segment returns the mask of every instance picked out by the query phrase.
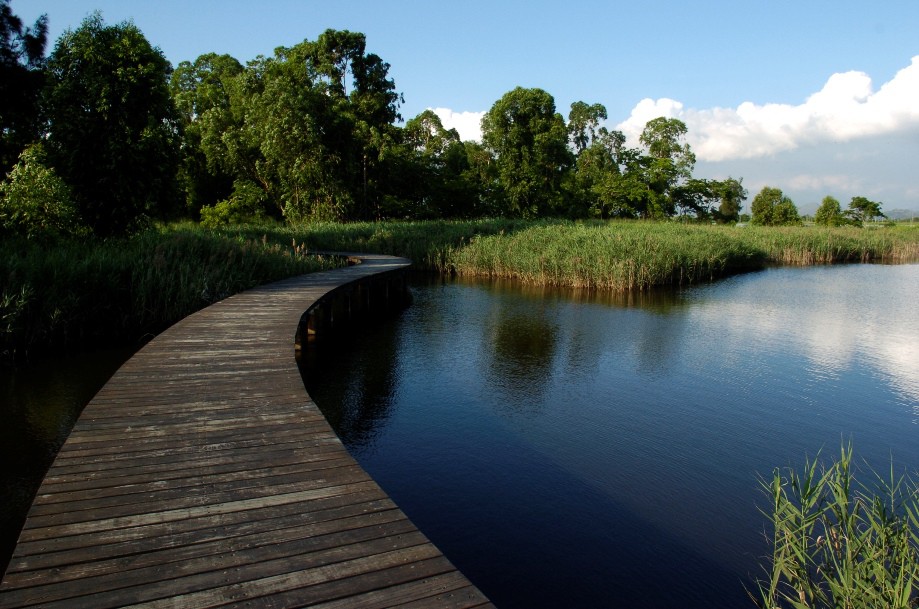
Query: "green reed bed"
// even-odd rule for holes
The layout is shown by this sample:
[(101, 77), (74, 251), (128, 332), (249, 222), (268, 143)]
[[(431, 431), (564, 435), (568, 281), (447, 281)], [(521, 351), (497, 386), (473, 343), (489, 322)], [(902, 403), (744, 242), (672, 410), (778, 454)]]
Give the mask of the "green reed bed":
[(613, 290), (644, 290), (655, 286), (688, 284), (711, 280), (738, 272), (762, 268), (766, 259), (761, 251), (734, 237), (731, 229), (670, 223), (605, 222), (601, 223), (565, 223), (535, 226), (510, 234), (488, 236), (474, 239), (453, 257), (452, 264), (458, 274), (512, 278), (527, 283)]
[(42, 245), (27, 240), (4, 240), (0, 246), (0, 359), (8, 361), (41, 352), (135, 343), (158, 332), (187, 315), (232, 294), (269, 281), (341, 265), (341, 260), (310, 255), (296, 244), (281, 245), (268, 240), (222, 235), (199, 229), (181, 228), (149, 231), (128, 239), (99, 242), (66, 241)]
[(307, 251), (377, 252), (409, 257), (420, 270), (518, 280), (524, 284), (602, 289), (614, 292), (641, 291), (654, 287), (704, 282), (770, 265), (801, 265), (856, 261), (906, 262), (919, 260), (919, 228), (742, 228), (645, 221), (576, 222), (560, 220), (534, 221), (487, 219), (459, 221), (399, 221), (289, 226), (276, 224), (236, 227), (214, 231), (186, 225), (148, 231), (130, 239), (106, 242), (59, 242), (46, 245), (12, 238), (0, 242), (0, 361), (53, 349), (123, 344), (157, 332), (194, 311), (238, 291), (275, 279), (339, 265), (341, 260), (308, 256)]
[(478, 220), (474, 221), (445, 221), (324, 224), (272, 229), (271, 238), (301, 240), (314, 249), (380, 252), (410, 257), (420, 269), (464, 275), (514, 279), (527, 284), (577, 287), (618, 291), (643, 290), (658, 286), (696, 283), (774, 265), (800, 265), (874, 261), (899, 262), (919, 260), (919, 230), (893, 228), (731, 227), (665, 222), (622, 221), (601, 222)]
[(919, 230), (895, 227), (862, 228), (852, 227), (826, 228), (814, 227), (747, 227), (737, 232), (739, 237), (766, 254), (770, 263), (796, 266), (845, 262), (905, 262), (919, 260)]

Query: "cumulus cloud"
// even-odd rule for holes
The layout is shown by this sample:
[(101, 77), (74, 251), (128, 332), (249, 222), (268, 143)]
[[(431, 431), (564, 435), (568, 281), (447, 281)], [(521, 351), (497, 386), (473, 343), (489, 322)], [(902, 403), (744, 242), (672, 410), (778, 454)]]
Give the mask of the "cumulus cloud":
[(861, 138), (919, 129), (919, 56), (915, 56), (909, 65), (875, 91), (867, 74), (855, 71), (833, 74), (822, 88), (799, 105), (744, 102), (736, 108), (686, 109), (680, 101), (664, 98), (656, 100), (644, 99), (634, 107), (629, 118), (617, 125), (634, 143), (648, 120), (661, 116), (683, 120), (688, 128), (688, 140), (700, 161), (717, 161), (763, 157), (809, 145), (817, 145), (829, 142), (846, 142)]
[(486, 112), (473, 112), (469, 111), (457, 112), (447, 108), (430, 108), (441, 120), (444, 127), (448, 130), (454, 128), (458, 131), (460, 138), (464, 141), (470, 140), (475, 141), (481, 141), (481, 120)]

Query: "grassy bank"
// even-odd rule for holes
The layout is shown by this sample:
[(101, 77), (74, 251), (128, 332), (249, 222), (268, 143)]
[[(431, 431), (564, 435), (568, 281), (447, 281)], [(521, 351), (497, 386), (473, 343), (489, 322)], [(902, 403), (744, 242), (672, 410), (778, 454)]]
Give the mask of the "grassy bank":
[(487, 220), (252, 226), (210, 231), (189, 225), (151, 231), (127, 240), (106, 242), (62, 242), (49, 246), (7, 239), (0, 246), (0, 361), (44, 351), (138, 342), (196, 310), (236, 292), (271, 280), (330, 267), (335, 261), (304, 255), (307, 250), (390, 253), (411, 258), (418, 268), (443, 273), (513, 279), (531, 285), (569, 286), (621, 292), (704, 282), (770, 265), (803, 265), (858, 261), (919, 261), (919, 228), (744, 228), (644, 222), (593, 222), (497, 220)]
[(628, 291), (668, 285), (682, 285), (710, 280), (771, 265), (802, 265), (876, 261), (902, 262), (919, 260), (919, 229), (901, 228), (732, 227), (643, 222), (593, 222), (489, 220), (331, 224), (278, 228), (274, 239), (300, 239), (314, 249), (351, 250), (396, 254), (412, 258), (418, 267), (443, 273), (510, 278), (530, 284), (554, 285)]
[(140, 342), (191, 313), (232, 294), (271, 280), (337, 266), (340, 261), (305, 254), (303, 249), (266, 240), (225, 235), (188, 227), (149, 231), (129, 239), (103, 242), (64, 241), (46, 245), (24, 240), (3, 240), (0, 248), (0, 360), (9, 361), (43, 353)]

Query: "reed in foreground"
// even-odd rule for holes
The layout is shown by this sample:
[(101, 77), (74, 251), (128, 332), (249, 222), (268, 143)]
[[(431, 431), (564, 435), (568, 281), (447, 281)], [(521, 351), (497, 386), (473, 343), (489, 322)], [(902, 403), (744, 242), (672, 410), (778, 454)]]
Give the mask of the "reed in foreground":
[(767, 577), (759, 582), (759, 596), (754, 598), (762, 608), (887, 608), (906, 609), (915, 605), (919, 588), (919, 490), (911, 480), (894, 475), (893, 469), (886, 475), (869, 472), (870, 484), (858, 479), (852, 464), (852, 448), (843, 446), (838, 461), (821, 468), (816, 460), (806, 462), (803, 471), (777, 469), (763, 487), (770, 500), (770, 510), (765, 512), (773, 528), (772, 557), (766, 569)]

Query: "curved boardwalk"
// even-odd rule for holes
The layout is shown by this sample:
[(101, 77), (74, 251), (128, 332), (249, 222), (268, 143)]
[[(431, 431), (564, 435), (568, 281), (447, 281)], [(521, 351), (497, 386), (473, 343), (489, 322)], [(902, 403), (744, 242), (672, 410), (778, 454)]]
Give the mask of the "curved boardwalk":
[(332, 289), (364, 277), (405, 268), (408, 260), (369, 256), (361, 265), (289, 279), (233, 296), (183, 320), (156, 338), (129, 360), (87, 406), (40, 488), (0, 590), (0, 607), (93, 608), (132, 606), (155, 607), (478, 607), (491, 605), (416, 528), (348, 453), (306, 393), (294, 356), (294, 335), (304, 311)]

